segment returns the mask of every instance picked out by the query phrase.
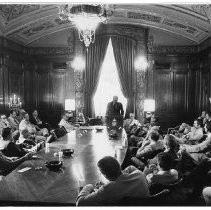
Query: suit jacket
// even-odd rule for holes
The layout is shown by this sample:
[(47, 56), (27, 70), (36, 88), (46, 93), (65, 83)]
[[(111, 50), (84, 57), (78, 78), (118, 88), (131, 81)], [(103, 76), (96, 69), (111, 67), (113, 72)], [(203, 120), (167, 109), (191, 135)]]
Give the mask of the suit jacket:
[(98, 190), (94, 191), (94, 189), (93, 185), (86, 185), (79, 194), (76, 203), (78, 205), (90, 206), (94, 206), (98, 205), (101, 206), (118, 205), (118, 202), (125, 197), (129, 196), (134, 197), (138, 199), (139, 198), (148, 197), (149, 195), (149, 190), (147, 181), (145, 176), (144, 173), (139, 170), (133, 166), (129, 166), (124, 170), (122, 175), (115, 181), (110, 182), (99, 188)]
[(19, 124), (18, 120), (15, 119), (11, 117), (8, 117), (8, 122), (9, 120), (10, 126), (13, 128), (11, 129), (18, 130), (19, 128)]
[(118, 102), (113, 105), (113, 101), (111, 102), (109, 102), (107, 106), (106, 115), (106, 116), (111, 115), (124, 115), (124, 112), (122, 104), (119, 102)]

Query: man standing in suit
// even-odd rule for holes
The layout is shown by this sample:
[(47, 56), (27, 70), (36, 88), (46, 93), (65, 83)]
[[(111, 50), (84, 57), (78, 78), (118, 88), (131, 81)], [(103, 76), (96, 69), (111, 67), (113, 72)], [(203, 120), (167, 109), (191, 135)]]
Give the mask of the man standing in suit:
[(119, 97), (115, 96), (113, 97), (113, 101), (108, 103), (106, 112), (106, 116), (113, 115), (124, 115), (124, 111), (123, 108), (122, 103), (118, 102), (118, 98)]

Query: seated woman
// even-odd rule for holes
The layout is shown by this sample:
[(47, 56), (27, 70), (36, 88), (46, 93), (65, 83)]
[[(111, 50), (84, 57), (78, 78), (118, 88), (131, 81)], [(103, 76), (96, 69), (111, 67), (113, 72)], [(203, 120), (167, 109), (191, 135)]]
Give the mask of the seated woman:
[(16, 158), (9, 158), (5, 156), (0, 152), (0, 175), (6, 176), (9, 173), (22, 163), (27, 160), (30, 160), (32, 157), (32, 153), (28, 153), (23, 156), (24, 157)]
[(18, 145), (17, 145), (13, 142), (11, 128), (4, 128), (2, 131), (2, 138), (0, 140), (0, 149), (2, 153), (6, 156), (11, 157), (21, 157), (25, 155), (27, 153)]
[(153, 173), (148, 174), (146, 177), (147, 180), (150, 185), (153, 184), (169, 184), (173, 183), (178, 180), (178, 174), (177, 170), (173, 169), (172, 168), (173, 160), (170, 154), (165, 152), (158, 154), (158, 167), (155, 166), (157, 165), (151, 166), (153, 169)]

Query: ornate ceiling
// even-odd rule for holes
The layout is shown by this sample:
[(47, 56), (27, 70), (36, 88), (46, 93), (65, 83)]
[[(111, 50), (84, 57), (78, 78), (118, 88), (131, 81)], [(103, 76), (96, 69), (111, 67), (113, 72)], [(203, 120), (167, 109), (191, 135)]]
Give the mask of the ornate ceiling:
[[(111, 9), (116, 8), (108, 23), (132, 24), (166, 31), (178, 37), (189, 39), (196, 44), (200, 43), (211, 35), (211, 5), (202, 5), (198, 4), (194, 5), (164, 4), (160, 5), (156, 4), (118, 4), (109, 6)], [(4, 36), (24, 45), (29, 45), (35, 41), (54, 33), (60, 31), (73, 27), (70, 22), (61, 22), (58, 16), (58, 5), (54, 4), (40, 4), (42, 5), (34, 4), (0, 4), (0, 35)]]

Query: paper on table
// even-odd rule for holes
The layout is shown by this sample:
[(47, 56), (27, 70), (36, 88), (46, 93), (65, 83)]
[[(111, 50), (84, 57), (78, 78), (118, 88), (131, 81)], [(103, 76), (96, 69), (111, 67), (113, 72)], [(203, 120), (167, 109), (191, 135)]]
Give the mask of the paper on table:
[(17, 171), (21, 173), (22, 173), (31, 169), (31, 167), (26, 167), (20, 170)]

